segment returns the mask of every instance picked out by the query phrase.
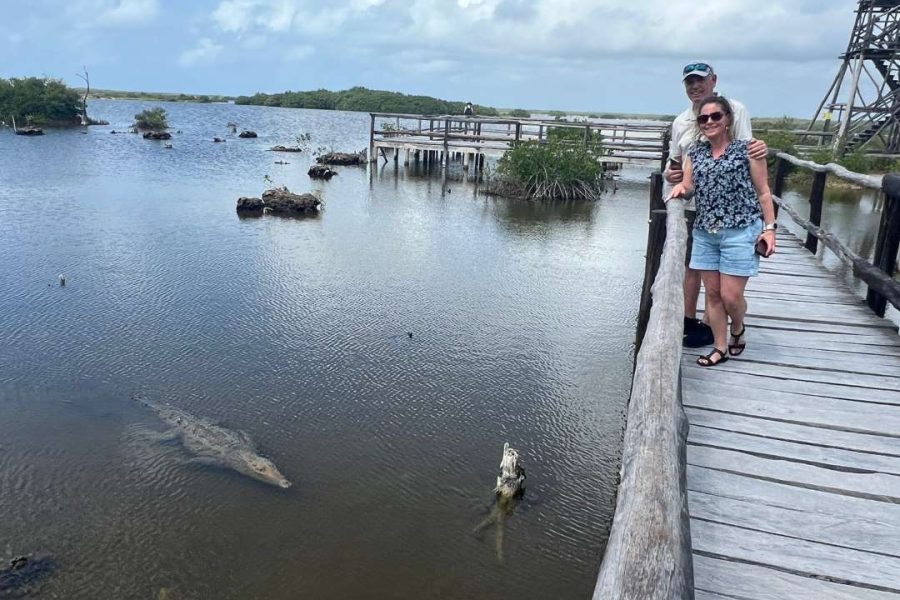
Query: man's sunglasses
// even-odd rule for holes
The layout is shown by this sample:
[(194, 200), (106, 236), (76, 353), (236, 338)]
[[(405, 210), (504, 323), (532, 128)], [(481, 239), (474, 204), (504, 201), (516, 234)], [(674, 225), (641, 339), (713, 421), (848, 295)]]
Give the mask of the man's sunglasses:
[(710, 121), (718, 122), (724, 117), (724, 113), (720, 111), (716, 111), (707, 115), (703, 114), (699, 115), (696, 120), (699, 125), (703, 125)]
[(707, 64), (705, 63), (693, 63), (685, 66), (683, 70), (683, 74), (686, 74), (692, 71), (696, 71), (709, 72), (713, 69)]

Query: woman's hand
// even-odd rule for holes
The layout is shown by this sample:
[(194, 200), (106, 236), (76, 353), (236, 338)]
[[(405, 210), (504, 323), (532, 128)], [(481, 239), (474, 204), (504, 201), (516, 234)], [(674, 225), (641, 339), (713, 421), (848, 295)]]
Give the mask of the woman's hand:
[(766, 247), (766, 251), (761, 255), (764, 257), (769, 257), (775, 252), (776, 244), (776, 238), (775, 231), (770, 229), (761, 233), (757, 240), (757, 244), (763, 242)]
[(664, 202), (668, 202), (671, 198), (687, 198), (693, 192), (688, 186), (683, 183), (678, 183), (680, 184), (675, 185), (673, 189), (669, 195), (664, 199)]

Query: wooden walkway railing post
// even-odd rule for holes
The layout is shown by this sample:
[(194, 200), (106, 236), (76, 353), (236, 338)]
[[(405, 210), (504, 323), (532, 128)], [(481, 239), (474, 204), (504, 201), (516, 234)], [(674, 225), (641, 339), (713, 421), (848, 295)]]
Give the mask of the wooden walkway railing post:
[[(884, 196), (884, 203), (874, 256), (874, 266), (884, 272), (889, 278), (893, 278), (897, 265), (897, 257), (900, 246), (900, 174), (889, 174), (884, 177), (882, 185)], [(870, 287), (867, 293), (866, 303), (878, 316), (884, 316), (886, 308), (887, 299), (875, 290)]]
[[(787, 177), (791, 171), (791, 164), (780, 157), (776, 157), (773, 194), (781, 199), (783, 192)], [(777, 203), (774, 206), (775, 215), (777, 219), (779, 207)]]
[[(821, 226), (821, 222), (824, 194), (827, 177), (827, 172), (815, 172), (813, 183), (810, 192), (809, 201), (810, 205), (809, 218), (810, 223), (818, 227)], [(811, 231), (807, 236), (804, 246), (813, 254), (817, 253), (818, 239)]]

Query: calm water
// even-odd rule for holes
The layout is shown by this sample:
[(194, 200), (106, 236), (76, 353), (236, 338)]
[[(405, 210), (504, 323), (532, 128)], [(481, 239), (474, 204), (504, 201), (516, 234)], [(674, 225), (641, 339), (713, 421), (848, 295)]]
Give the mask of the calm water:
[[(344, 168), (328, 183), (312, 183), (306, 174), (311, 155), (273, 154), (265, 148), (311, 132), (310, 146), (356, 151), (367, 145), (369, 115), (220, 105), (168, 104), (174, 148), (110, 130), (127, 128), (136, 112), (158, 103), (96, 101), (91, 112), (111, 125), (25, 138), (0, 130), (0, 545), (0, 557), (35, 551), (53, 552), (62, 566), (41, 591), (49, 598), (258, 598), (262, 599), (433, 598), (537, 599), (590, 597), (612, 513), (646, 233), (646, 172), (627, 172), (618, 192), (593, 205), (538, 206), (484, 197), (456, 173), (447, 182), (379, 166), (370, 181), (365, 169)], [(194, 464), (178, 444), (153, 440), (162, 423), (131, 398), (136, 392), (249, 433), (295, 485), (284, 491), (225, 470)], [(472, 532), (488, 514), (502, 446), (507, 441), (522, 452), (528, 472), (528, 493), (504, 523), (502, 564), (497, 557), (495, 528)], [(237, 218), (236, 198), (262, 193), (265, 176), (296, 191), (320, 190), (327, 206), (317, 219)], [(261, 134), (257, 140), (239, 140), (226, 129), (229, 120)]]

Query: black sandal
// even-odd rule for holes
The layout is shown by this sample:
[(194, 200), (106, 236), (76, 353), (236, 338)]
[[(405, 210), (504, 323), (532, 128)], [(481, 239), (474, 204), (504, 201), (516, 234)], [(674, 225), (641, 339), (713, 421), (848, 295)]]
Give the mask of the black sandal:
[[(715, 348), (708, 355), (700, 356), (697, 360), (697, 364), (702, 367), (709, 367), (718, 365), (727, 361), (729, 357), (724, 351)], [(712, 360), (715, 355), (719, 355), (720, 358), (714, 362)]]
[(732, 356), (739, 356), (744, 350), (746, 346), (746, 341), (743, 339), (746, 332), (746, 326), (744, 325), (739, 333), (736, 334), (731, 331), (732, 343), (728, 347), (729, 354)]

